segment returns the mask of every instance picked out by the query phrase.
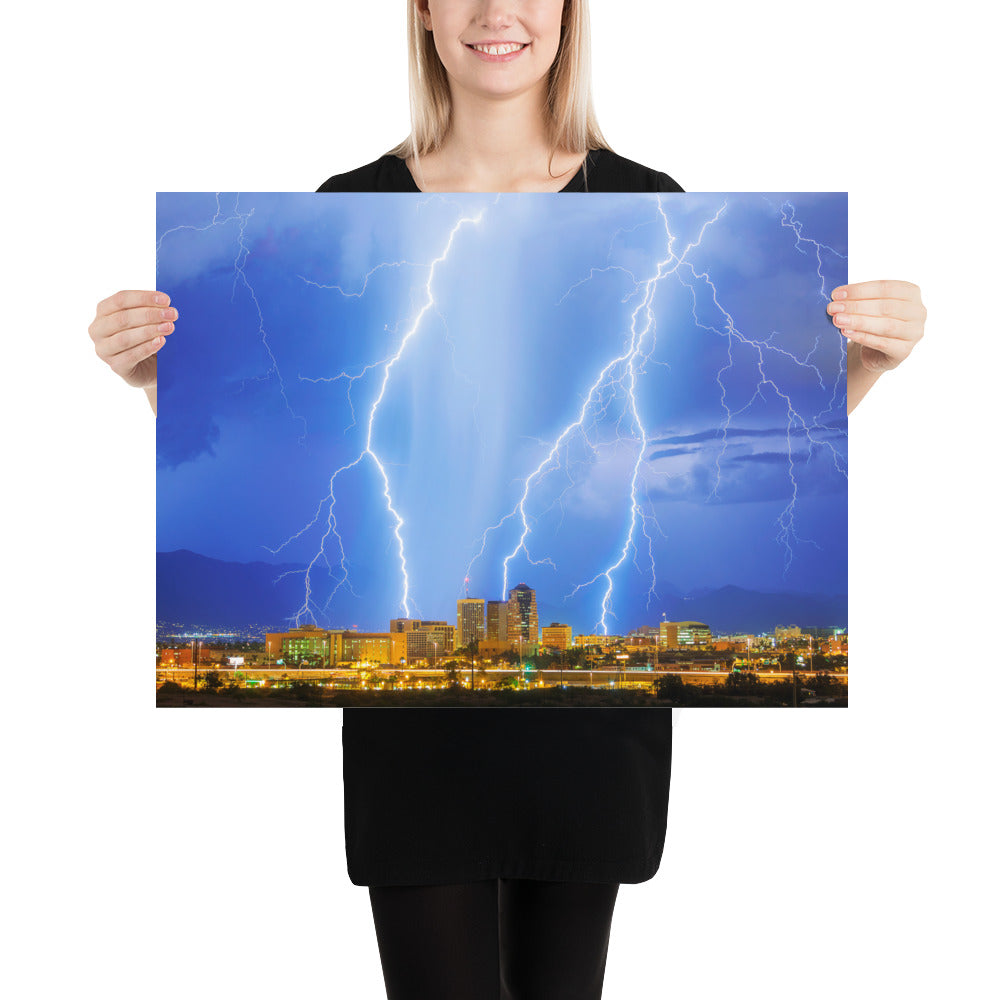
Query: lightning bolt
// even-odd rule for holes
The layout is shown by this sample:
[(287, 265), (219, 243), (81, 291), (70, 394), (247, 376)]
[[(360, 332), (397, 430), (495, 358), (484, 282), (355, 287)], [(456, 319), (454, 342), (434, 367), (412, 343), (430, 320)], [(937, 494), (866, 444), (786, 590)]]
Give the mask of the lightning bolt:
[[(675, 241), (662, 202), (658, 197), (657, 206), (667, 237), (666, 256), (658, 262), (652, 275), (643, 282), (636, 281), (634, 274), (622, 268), (613, 268), (628, 274), (635, 283), (639, 301), (631, 313), (627, 347), (603, 366), (593, 380), (575, 420), (562, 430), (544, 458), (525, 478), (522, 492), (514, 508), (484, 532), (479, 552), (470, 563), (468, 573), (485, 548), (487, 536), (514, 517), (520, 521), (521, 531), (515, 546), (503, 559), (501, 594), (507, 595), (510, 562), (520, 553), (524, 553), (529, 562), (536, 565), (546, 560), (532, 560), (527, 544), (532, 528), (527, 511), (528, 500), (533, 487), (550, 471), (563, 467), (565, 449), (573, 437), (579, 435), (588, 451), (597, 452), (588, 430), (607, 413), (610, 401), (620, 393), (626, 398), (618, 428), (626, 412), (639, 436), (630, 481), (629, 527), (618, 558), (592, 579), (573, 588), (567, 599), (604, 577), (606, 584), (598, 627), (606, 633), (615, 573), (634, 546), (636, 527), (640, 521), (652, 554), (652, 537), (649, 532), (649, 521), (656, 518), (644, 511), (639, 495), (638, 480), (648, 440), (636, 397), (637, 382), (655, 346), (655, 315), (652, 305), (657, 286), (667, 277), (673, 274), (702, 239), (707, 228), (719, 220), (725, 209), (725, 204), (702, 227), (697, 237), (679, 256), (674, 250)], [(596, 275), (613, 269), (607, 266), (592, 269), (586, 278), (572, 286), (559, 301)], [(612, 237), (612, 243), (624, 230), (618, 229)]]
[[(784, 405), (786, 413), (786, 450), (791, 497), (778, 518), (776, 541), (785, 548), (785, 574), (790, 567), (794, 552), (793, 544), (817, 544), (799, 536), (794, 525), (799, 488), (793, 451), (793, 437), (799, 432), (809, 441), (809, 456), (814, 449), (825, 448), (831, 453), (836, 470), (846, 478), (847, 472), (840, 455), (829, 440), (814, 436), (822, 431), (834, 435), (835, 429), (819, 422), (819, 418), (832, 410), (845, 374), (845, 352), (841, 344), (838, 378), (828, 407), (809, 422), (797, 411), (790, 397), (766, 371), (768, 353), (780, 354), (800, 367), (812, 370), (822, 390), (827, 389), (821, 373), (809, 360), (817, 349), (818, 342), (803, 361), (772, 343), (774, 332), (765, 340), (755, 340), (741, 332), (730, 313), (720, 302), (717, 288), (707, 271), (699, 272), (688, 262), (685, 275), (678, 278), (691, 293), (693, 320), (698, 327), (724, 338), (727, 342), (727, 363), (717, 372), (716, 379), (720, 388), (720, 405), (726, 413), (721, 428), (722, 446), (716, 457), (716, 480), (708, 499), (717, 498), (722, 474), (722, 461), (728, 446), (728, 435), (733, 419), (748, 410), (756, 399), (765, 399), (765, 390), (770, 390)], [(740, 343), (755, 355), (758, 380), (748, 401), (736, 411), (729, 407), (724, 373), (735, 366), (733, 347)], [(780, 208), (782, 226), (794, 231), (797, 251), (804, 253), (803, 243), (812, 245), (817, 261), (817, 273), (820, 283), (817, 297), (826, 302), (826, 282), (821, 254), (822, 249), (843, 259), (843, 255), (826, 246), (802, 236), (801, 224), (794, 220), (794, 207), (786, 202)], [(709, 289), (711, 304), (723, 317), (722, 329), (714, 325), (701, 322), (698, 317), (699, 302), (696, 287), (698, 283)]]
[[(825, 422), (844, 398), (846, 367), (843, 341), (835, 383), (828, 387), (817, 361), (822, 332), (802, 357), (783, 346), (781, 330), (754, 337), (741, 329), (707, 267), (699, 266), (699, 248), (730, 207), (725, 199), (686, 234), (686, 245), (676, 236), (662, 196), (650, 198), (650, 218), (615, 231), (593, 265), (556, 300), (561, 305), (585, 286), (602, 278), (623, 282), (621, 325), (608, 338), (614, 345), (595, 367), (579, 406), (562, 429), (538, 443), (533, 465), (516, 482), (514, 503), (480, 534), (465, 573), (465, 589), (493, 537), (509, 538), (502, 560), (493, 565), (506, 598), (513, 562), (520, 557), (533, 566), (555, 566), (539, 537), (538, 522), (555, 507), (565, 516), (564, 500), (577, 483), (575, 469), (611, 451), (627, 463), (620, 533), (605, 566), (567, 592), (566, 601), (593, 586), (601, 596), (595, 631), (607, 632), (615, 614), (615, 588), (629, 559), (639, 573), (648, 573), (647, 610), (657, 595), (656, 536), (666, 539), (648, 490), (650, 477), (666, 474), (653, 468), (649, 454), (651, 434), (639, 394), (653, 365), (666, 365), (657, 349), (657, 303), (662, 289), (672, 288), (677, 302), (690, 301), (690, 315), (697, 329), (724, 342), (724, 361), (715, 373), (720, 413), (714, 479), (705, 502), (721, 500), (724, 464), (731, 438), (740, 435), (739, 421), (757, 401), (777, 400), (782, 410), (790, 498), (776, 521), (776, 542), (783, 551), (786, 574), (798, 545), (815, 543), (803, 537), (796, 521), (800, 490), (796, 441), (808, 446), (806, 462), (818, 451), (830, 453), (835, 469), (846, 478), (846, 465), (834, 442), (841, 430)], [(291, 618), (296, 625), (327, 610), (341, 588), (351, 589), (347, 554), (336, 514), (340, 480), (367, 463), (376, 473), (399, 564), (400, 609), (411, 617), (413, 604), (405, 538), (406, 523), (394, 496), (388, 466), (375, 443), (377, 420), (398, 363), (414, 346), (431, 310), (440, 318), (458, 375), (455, 348), (443, 310), (434, 293), (435, 275), (451, 254), (463, 228), (479, 225), (484, 215), (468, 212), (468, 202), (458, 202), (459, 212), (438, 255), (428, 263), (403, 260), (381, 261), (352, 283), (325, 284), (297, 275), (304, 284), (355, 301), (370, 293), (373, 280), (384, 272), (424, 272), (415, 288), (423, 293), (408, 319), (386, 328), (395, 345), (376, 360), (328, 375), (298, 374), (299, 381), (343, 385), (352, 423), (343, 432), (359, 425), (365, 429), (354, 454), (331, 472), (312, 519), (274, 548), (263, 546), (274, 556), (318, 528), (320, 536), (305, 568), (288, 571), (304, 577), (303, 601)], [(254, 209), (225, 211), (217, 194), (215, 216), (204, 226), (174, 226), (159, 237), (157, 253), (170, 233), (236, 226), (232, 296), (242, 284), (257, 312), (259, 337), (271, 366), (259, 379), (275, 379), (290, 415), (306, 424), (291, 408), (278, 362), (269, 342), (262, 309), (246, 271), (250, 251), (245, 234)], [(810, 237), (791, 202), (769, 203), (781, 232), (786, 232), (795, 251), (815, 261), (817, 299), (827, 301), (828, 263), (845, 255)], [(663, 236), (657, 261), (627, 268), (613, 259), (619, 239), (649, 225)], [(823, 411), (807, 417), (774, 370), (792, 367), (817, 385), (828, 401)], [(730, 374), (749, 369), (756, 373), (746, 398), (733, 399)], [(322, 564), (336, 583), (323, 603), (314, 595), (313, 576)], [(360, 409), (352, 393), (360, 382), (371, 386), (372, 398)], [(542, 489), (560, 474), (567, 482), (554, 498)]]
[[(603, 580), (600, 612), (595, 629), (607, 634), (613, 607), (615, 578), (631, 552), (633, 564), (638, 568), (637, 532), (642, 531), (652, 581), (647, 592), (647, 610), (656, 592), (656, 563), (653, 552), (653, 530), (666, 538), (647, 499), (641, 495), (641, 474), (649, 440), (637, 398), (637, 384), (650, 362), (656, 345), (654, 299), (658, 286), (670, 276), (692, 293), (692, 313), (697, 327), (728, 339), (727, 363), (717, 373), (721, 407), (725, 414), (720, 430), (723, 445), (716, 458), (716, 482), (707, 500), (717, 498), (731, 422), (769, 388), (784, 403), (787, 415), (787, 451), (791, 498), (778, 519), (777, 541), (786, 549), (785, 573), (791, 564), (794, 543), (810, 542), (797, 536), (794, 515), (799, 492), (791, 441), (797, 427), (806, 435), (810, 449), (826, 447), (833, 455), (836, 468), (846, 477), (840, 454), (819, 432), (837, 433), (819, 420), (833, 410), (845, 373), (843, 349), (837, 382), (827, 408), (808, 424), (765, 369), (766, 354), (776, 354), (815, 374), (820, 386), (826, 390), (821, 371), (811, 360), (819, 345), (819, 336), (804, 361), (773, 343), (774, 331), (766, 340), (756, 341), (744, 335), (719, 300), (718, 291), (707, 272), (698, 272), (689, 258), (701, 244), (707, 230), (721, 219), (727, 208), (726, 202), (702, 225), (695, 239), (679, 253), (662, 198), (655, 198), (665, 237), (665, 251), (651, 275), (641, 282), (631, 270), (609, 263), (616, 238), (647, 223), (619, 229), (613, 234), (606, 261), (567, 289), (559, 303), (599, 275), (618, 270), (633, 282), (633, 289), (622, 298), (623, 303), (635, 297), (639, 300), (631, 312), (627, 346), (603, 366), (596, 375), (574, 421), (564, 426), (540, 462), (523, 478), (521, 492), (514, 506), (485, 530), (465, 573), (469, 577), (476, 562), (485, 555), (488, 539), (510, 521), (520, 524), (520, 535), (502, 560), (502, 596), (507, 596), (511, 560), (521, 554), (533, 566), (552, 561), (533, 558), (528, 547), (535, 523), (576, 484), (569, 472), (569, 447), (575, 439), (593, 456), (597, 451), (592, 429), (606, 416), (612, 401), (621, 397), (622, 410), (617, 422), (618, 437), (615, 443), (630, 442), (634, 451), (629, 482), (627, 530), (612, 562), (567, 593), (566, 599)], [(728, 403), (724, 374), (736, 364), (733, 351), (734, 341), (755, 349), (759, 379), (747, 404), (734, 411)], [(823, 252), (844, 258), (834, 249), (805, 236), (792, 204), (785, 202), (779, 207), (780, 225), (794, 233), (796, 251), (814, 254), (817, 260), (818, 298), (827, 299)], [(549, 506), (533, 517), (527, 511), (531, 495), (545, 478), (557, 470), (564, 470), (571, 482)], [(698, 321), (698, 282), (711, 290), (711, 302), (724, 318), (723, 330)], [(622, 421), (628, 418), (629, 436), (622, 438)]]
[[(463, 215), (452, 226), (443, 250), (427, 267), (428, 273), (424, 291), (424, 302), (412, 318), (395, 352), (386, 358), (366, 366), (358, 373), (341, 372), (327, 381), (346, 379), (350, 386), (373, 370), (382, 369), (382, 379), (378, 392), (367, 413), (365, 445), (352, 460), (342, 465), (331, 474), (326, 495), (320, 500), (313, 519), (275, 548), (267, 548), (273, 554), (277, 554), (292, 542), (302, 537), (320, 521), (326, 510), (326, 525), (318, 545), (305, 570), (289, 571), (304, 574), (304, 600), (293, 617), (297, 626), (306, 615), (312, 615), (314, 620), (312, 593), (312, 573), (321, 559), (332, 572), (326, 552), (327, 543), (332, 537), (337, 542), (341, 576), (326, 602), (325, 609), (334, 595), (345, 583), (349, 586), (345, 549), (337, 525), (335, 484), (341, 476), (369, 460), (378, 471), (382, 483), (385, 508), (392, 521), (400, 568), (402, 591), (399, 604), (407, 618), (411, 615), (410, 584), (403, 533), (404, 521), (393, 499), (391, 485), (385, 463), (374, 448), (373, 437), (377, 413), (386, 393), (393, 369), (417, 334), (427, 313), (437, 307), (432, 287), (437, 267), (447, 260), (459, 232), (464, 226), (480, 224), (483, 212), (476, 215)], [(393, 262), (378, 265), (365, 275), (360, 292), (349, 292), (340, 286), (316, 286), (334, 289), (345, 297), (358, 297), (363, 295), (372, 276), (382, 268), (402, 266), (408, 262)], [(356, 416), (351, 402), (352, 415)]]

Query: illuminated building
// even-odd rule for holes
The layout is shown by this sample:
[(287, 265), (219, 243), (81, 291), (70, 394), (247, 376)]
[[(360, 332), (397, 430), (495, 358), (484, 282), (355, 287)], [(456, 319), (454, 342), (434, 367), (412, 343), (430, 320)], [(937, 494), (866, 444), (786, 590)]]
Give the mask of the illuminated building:
[(846, 634), (847, 630), (846, 627), (830, 626), (802, 626), (801, 631), (804, 636), (811, 636), (815, 639), (822, 640), (833, 638)]
[(646, 625), (635, 628), (625, 639), (630, 642), (635, 640), (639, 640), (639, 644), (644, 644), (640, 641), (644, 639), (651, 640), (654, 644), (658, 641), (659, 635), (659, 626), (658, 625)]
[(485, 599), (458, 599), (457, 606), (457, 622), (455, 640), (459, 647), (468, 647), (472, 642), (481, 641), (485, 638)]
[(677, 637), (679, 646), (698, 646), (710, 644), (712, 639), (711, 629), (704, 623), (691, 621), (677, 622), (678, 628)]
[(394, 664), (406, 663), (407, 658), (407, 634), (399, 632), (390, 632), (390, 662)]
[(716, 651), (723, 652), (728, 651), (746, 653), (748, 648), (745, 640), (729, 638), (725, 639), (716, 639), (712, 646)]
[(435, 659), (454, 650), (455, 636), (455, 627), (443, 621), (408, 619), (392, 619), (390, 623), (390, 633), (406, 635), (406, 662), (411, 664), (418, 660)]
[(507, 643), (507, 601), (488, 601), (486, 608), (486, 639), (494, 643)]
[(846, 634), (841, 634), (832, 637), (824, 641), (820, 647), (820, 652), (826, 655), (845, 656), (848, 654), (848, 638)]
[(542, 628), (542, 645), (551, 648), (563, 650), (569, 648), (572, 644), (572, 628), (568, 625), (556, 623), (552, 623), (548, 626)]
[(512, 645), (538, 642), (538, 623), (535, 591), (523, 583), (520, 583), (508, 593), (507, 610), (507, 640)]
[(341, 659), (354, 662), (387, 663), (391, 661), (391, 650), (392, 646), (390, 633), (364, 633), (351, 631), (343, 633), (343, 650)]
[(661, 648), (674, 649), (678, 647), (677, 634), (677, 624), (666, 621), (662, 621), (659, 626), (659, 644)]
[(788, 626), (776, 625), (774, 629), (774, 635), (776, 640), (780, 642), (790, 638), (802, 636), (802, 630), (798, 626), (790, 625)]
[(160, 667), (168, 667), (193, 666), (192, 650), (191, 647), (182, 647), (180, 648), (166, 648), (160, 651)]
[(630, 651), (639, 651), (658, 646), (659, 642), (659, 626), (644, 626), (635, 630), (627, 635), (624, 640), (626, 649)]
[(328, 666), (331, 661), (331, 632), (310, 624), (281, 633), (265, 633), (265, 651), (267, 659), (273, 662), (280, 659), (296, 662), (307, 658)]
[(621, 636), (613, 635), (581, 635), (576, 637), (574, 645), (577, 647), (590, 647), (599, 649), (602, 653), (610, 651), (622, 645), (623, 640)]
[(664, 648), (675, 649), (694, 646), (704, 646), (712, 642), (711, 629), (704, 623), (692, 621), (671, 622), (663, 621), (659, 625), (660, 635), (660, 646)]

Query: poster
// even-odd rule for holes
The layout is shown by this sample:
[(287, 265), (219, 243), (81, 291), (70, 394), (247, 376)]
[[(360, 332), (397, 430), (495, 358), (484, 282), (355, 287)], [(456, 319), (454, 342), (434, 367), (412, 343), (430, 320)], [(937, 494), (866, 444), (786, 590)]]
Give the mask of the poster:
[(832, 289), (847, 281), (847, 197), (842, 194), (339, 195), (201, 193), (157, 195), (157, 287), (169, 294), (180, 319), (159, 357), (157, 447), (157, 688), (161, 705), (847, 705), (847, 445), (845, 341), (824, 311)]

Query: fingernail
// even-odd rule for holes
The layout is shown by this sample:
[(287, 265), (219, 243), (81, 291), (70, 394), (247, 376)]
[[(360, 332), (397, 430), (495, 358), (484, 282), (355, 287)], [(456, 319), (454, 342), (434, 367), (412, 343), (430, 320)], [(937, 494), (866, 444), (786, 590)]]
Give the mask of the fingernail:
[(846, 308), (846, 304), (839, 302), (828, 304), (828, 312), (833, 315), (843, 312)]
[(167, 298), (164, 294), (160, 293), (156, 293), (154, 296), (154, 303), (158, 305), (163, 305), (167, 303)]
[(169, 322), (165, 322), (158, 325), (158, 331), (166, 333), (173, 329), (173, 324)]
[(846, 299), (847, 295), (846, 289), (841, 288), (834, 291), (832, 295), (832, 299), (839, 300)]

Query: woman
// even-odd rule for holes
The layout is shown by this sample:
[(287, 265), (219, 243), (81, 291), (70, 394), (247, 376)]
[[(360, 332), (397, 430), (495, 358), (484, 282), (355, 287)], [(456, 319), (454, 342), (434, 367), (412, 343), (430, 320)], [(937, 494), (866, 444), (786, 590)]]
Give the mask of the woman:
[[(670, 709), (451, 709), (346, 709), (343, 728), (346, 831), (349, 875), (354, 883), (369, 886), (388, 998), (600, 997), (617, 885), (649, 880), (659, 867), (665, 835), (671, 758)], [(324, 182), (320, 191), (681, 191), (672, 178), (611, 153), (597, 126), (590, 101), (588, 16), (586, 0), (415, 0), (408, 7), (413, 132), (405, 142), (375, 162)], [(916, 287), (903, 282), (875, 282), (837, 288), (827, 309), (850, 342), (848, 349), (848, 411), (852, 410), (883, 371), (901, 363), (921, 336), (925, 313)], [(99, 304), (90, 332), (100, 356), (130, 384), (143, 387), (156, 408), (156, 356), (178, 315), (161, 292), (121, 292)]]

